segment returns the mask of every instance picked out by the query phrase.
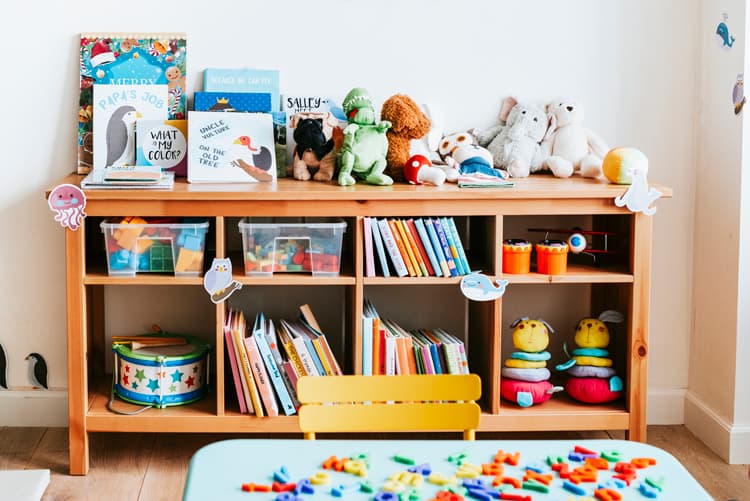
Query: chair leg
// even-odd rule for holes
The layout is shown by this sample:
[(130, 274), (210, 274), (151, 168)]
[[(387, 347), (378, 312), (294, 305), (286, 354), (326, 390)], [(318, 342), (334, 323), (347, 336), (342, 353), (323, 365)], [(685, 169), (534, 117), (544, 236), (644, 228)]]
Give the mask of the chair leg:
[(475, 439), (475, 430), (471, 429), (472, 430), (464, 430), (463, 434), (464, 440), (470, 441), (474, 441)]

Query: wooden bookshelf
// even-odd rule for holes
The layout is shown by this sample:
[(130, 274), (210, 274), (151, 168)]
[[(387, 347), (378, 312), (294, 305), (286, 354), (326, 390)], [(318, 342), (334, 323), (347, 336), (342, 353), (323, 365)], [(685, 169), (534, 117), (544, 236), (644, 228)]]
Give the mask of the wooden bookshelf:
[[(517, 180), (515, 188), (459, 190), (454, 184), (437, 187), (402, 185), (382, 187), (359, 184), (350, 187), (282, 179), (274, 184), (193, 185), (178, 180), (173, 190), (86, 190), (88, 223), (77, 231), (66, 230), (67, 308), (70, 474), (88, 473), (88, 432), (240, 432), (268, 434), (299, 433), (296, 417), (259, 418), (238, 413), (232, 379), (224, 380), (223, 307), (214, 308), (216, 329), (209, 341), (216, 346), (211, 356), (212, 390), (208, 396), (192, 404), (164, 409), (152, 409), (134, 416), (117, 415), (108, 410), (112, 376), (104, 373), (105, 358), (110, 356), (105, 343), (104, 286), (202, 286), (202, 277), (179, 277), (155, 274), (138, 274), (133, 277), (109, 277), (103, 258), (103, 240), (97, 224), (104, 216), (191, 216), (209, 219), (210, 256), (232, 257), (235, 278), (245, 286), (239, 294), (270, 287), (324, 286), (342, 287), (346, 292), (340, 315), (345, 327), (346, 351), (336, 356), (345, 357), (355, 373), (361, 371), (362, 306), (368, 290), (385, 286), (388, 295), (405, 287), (435, 287), (454, 292), (462, 278), (365, 277), (362, 217), (461, 217), (472, 230), (469, 263), (494, 279), (506, 279), (511, 285), (532, 286), (539, 295), (558, 286), (576, 285), (591, 289), (591, 311), (598, 311), (605, 299), (626, 313), (625, 336), (615, 348), (625, 363), (619, 368), (626, 388), (623, 400), (605, 405), (585, 405), (558, 394), (544, 404), (524, 409), (499, 399), (501, 352), (504, 298), (484, 303), (468, 303), (465, 312), (463, 339), (469, 339), (469, 367), (482, 378), (483, 396), (479, 439), (484, 431), (582, 430), (623, 429), (631, 440), (645, 441), (646, 385), (651, 254), (651, 218), (616, 207), (612, 200), (626, 188), (598, 180), (536, 176)], [(229, 248), (236, 218), (255, 216), (296, 217), (306, 216), (343, 218), (347, 222), (341, 272), (338, 276), (317, 276), (289, 273), (261, 276), (245, 275), (240, 252)], [(619, 232), (623, 236), (616, 262), (600, 267), (571, 263), (565, 275), (503, 275), (501, 245), (505, 230), (516, 217), (548, 218), (560, 216), (583, 217), (596, 229)], [(83, 176), (71, 175), (60, 181), (78, 185)], [(672, 189), (656, 186), (668, 198)], [(118, 409), (129, 405), (117, 400)]]

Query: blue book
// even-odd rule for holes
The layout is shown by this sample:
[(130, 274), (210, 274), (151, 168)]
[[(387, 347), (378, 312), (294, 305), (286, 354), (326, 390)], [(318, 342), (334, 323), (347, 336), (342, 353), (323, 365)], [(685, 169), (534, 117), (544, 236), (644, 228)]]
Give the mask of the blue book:
[(451, 252), (447, 237), (439, 218), (434, 218), (433, 223), (434, 227), (439, 239), (451, 276), (454, 277), (459, 275), (456, 263)]
[(382, 236), (379, 229), (376, 219), (372, 218), (371, 228), (376, 249), (379, 260), (384, 277), (389, 277), (390, 273), (388, 268), (384, 245), (382, 240)]
[(256, 329), (253, 334), (261, 356), (268, 372), (271, 381), (285, 415), (294, 415), (296, 411), (290, 396), (282, 378), (279, 368), (276, 363), (274, 356), (268, 344), (263, 331), (265, 321), (262, 314), (260, 314), (260, 321), (256, 320)]
[(257, 112), (270, 113), (272, 110), (272, 103), (271, 94), (267, 92), (200, 92), (198, 91), (194, 93), (194, 111), (247, 112)]
[(280, 97), (279, 70), (267, 70), (246, 68), (242, 69), (232, 69), (208, 68), (204, 71), (204, 92), (258, 92), (271, 94), (272, 111), (280, 111)]
[(463, 268), (464, 268), (466, 274), (471, 273), (464, 247), (462, 243), (456, 227), (454, 218), (453, 217), (447, 219), (453, 239), (456, 245), (456, 249)]
[(450, 271), (446, 260), (437, 234), (433, 223), (431, 219), (425, 219), (425, 225), (433, 250), (438, 261), (443, 275), (447, 277), (450, 276)]
[(455, 265), (459, 276), (467, 274), (467, 270), (463, 269), (463, 264), (460, 259), (458, 253), (454, 239), (448, 222), (448, 218), (442, 218), (438, 221), (440, 221), (442, 227), (448, 243), (452, 258), (454, 259)]
[(442, 271), (440, 267), (440, 264), (434, 252), (424, 223), (422, 219), (415, 219), (414, 223), (426, 253), (434, 270), (435, 275), (439, 277), (442, 276)]

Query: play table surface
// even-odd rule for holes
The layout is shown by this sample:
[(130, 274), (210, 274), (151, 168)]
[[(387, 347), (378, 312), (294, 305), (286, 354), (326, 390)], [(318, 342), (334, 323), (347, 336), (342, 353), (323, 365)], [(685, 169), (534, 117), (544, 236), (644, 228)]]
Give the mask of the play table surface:
[[(547, 493), (505, 484), (505, 493), (529, 496), (531, 500), (596, 499), (593, 492), (602, 484), (619, 492), (624, 500), (650, 499), (640, 490), (643, 483), (645, 490), (662, 500), (700, 501), (712, 499), (694, 478), (671, 454), (648, 444), (621, 440), (558, 440), (554, 441), (512, 440), (314, 440), (236, 439), (212, 443), (198, 450), (191, 460), (183, 499), (187, 501), (208, 500), (281, 500), (286, 501), (332, 499), (352, 500), (399, 499), (382, 494), (390, 478), (415, 466), (428, 465), (432, 473), (447, 478), (494, 461), (499, 453), (520, 453), (517, 466), (504, 461), (502, 476), (515, 478), (522, 482), (528, 467), (553, 476)], [(616, 487), (613, 479), (615, 462), (608, 462), (608, 470), (598, 470), (597, 483), (581, 482), (582, 493), (574, 493), (564, 489), (562, 477), (548, 463), (564, 459), (572, 470), (585, 464), (570, 458), (576, 447), (610, 456), (619, 452), (620, 462), (629, 462), (643, 458), (655, 459), (655, 464), (636, 470), (637, 477), (628, 486)], [(313, 493), (275, 492), (244, 492), (243, 484), (272, 485), (276, 473), (281, 473), (280, 479), (296, 483), (303, 479), (318, 480), (327, 476), (330, 482), (323, 485), (312, 483)], [(355, 459), (366, 454), (368, 463), (366, 477), (323, 468), (323, 463), (332, 456)], [(447, 488), (431, 483), (425, 475), (423, 484), (415, 489), (417, 497), (402, 496), (403, 500), (430, 500)], [(479, 479), (499, 493), (499, 487), (492, 488), (493, 476), (479, 475)], [(362, 491), (361, 482), (367, 482), (374, 489), (370, 492)], [(405, 474), (401, 478), (412, 479), (416, 476)], [(482, 499), (472, 497), (464, 493), (464, 499)], [(333, 494), (334, 489), (340, 491), (340, 497)], [(458, 486), (466, 479), (458, 477)]]

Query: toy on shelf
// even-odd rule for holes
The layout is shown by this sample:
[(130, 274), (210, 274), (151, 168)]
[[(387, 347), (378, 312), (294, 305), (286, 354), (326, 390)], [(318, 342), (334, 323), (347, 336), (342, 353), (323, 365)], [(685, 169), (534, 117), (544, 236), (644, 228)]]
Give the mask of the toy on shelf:
[(317, 169), (316, 173), (312, 176), (313, 180), (326, 182), (332, 179), (335, 167), (335, 152), (333, 134), (338, 121), (330, 112), (322, 113), (297, 113), (291, 118), (290, 127), (294, 129), (293, 135), (296, 145), (294, 149), (292, 166), (294, 179), (306, 181), (311, 178), (310, 169)]
[(524, 274), (530, 272), (530, 260), (532, 248), (531, 243), (526, 240), (520, 239), (507, 239), (503, 241), (502, 268), (503, 273), (512, 274)]
[[(571, 358), (566, 362), (555, 367), (557, 371), (567, 371), (570, 376), (565, 385), (566, 392), (576, 400), (587, 403), (605, 403), (615, 400), (621, 396), (623, 388), (623, 383), (620, 377), (616, 375), (610, 355), (607, 349), (610, 339), (609, 331), (605, 322), (614, 323), (621, 323), (624, 319), (622, 314), (613, 310), (605, 310), (596, 318), (584, 318), (577, 323), (575, 338), (577, 348), (573, 350)], [(564, 343), (564, 348), (567, 355), (567, 347)]]
[[(586, 230), (576, 227), (571, 229), (545, 228), (528, 228), (528, 232), (540, 232), (545, 233), (545, 240), (548, 240), (550, 234), (554, 234), (569, 235), (564, 243), (567, 243), (569, 252), (573, 254), (582, 254), (591, 257), (595, 266), (600, 266), (600, 256), (615, 254), (615, 251), (609, 250), (609, 237), (613, 237), (617, 233), (606, 231), (596, 231)], [(596, 237), (601, 237), (601, 247), (595, 247), (586, 237), (591, 237), (591, 241)]]
[(385, 132), (391, 127), (391, 123), (387, 121), (377, 121), (376, 116), (369, 93), (364, 88), (354, 88), (346, 96), (343, 103), (343, 108), (349, 123), (344, 130), (344, 142), (342, 146), (338, 184), (344, 186), (354, 185), (356, 181), (352, 174), (370, 184), (379, 185), (391, 185), (394, 181), (384, 173), (387, 164), (386, 157), (388, 150), (388, 140)]
[(507, 400), (517, 403), (520, 407), (527, 407), (544, 402), (550, 399), (553, 393), (562, 391), (562, 387), (554, 386), (547, 380), (551, 377), (550, 371), (546, 368), (547, 362), (551, 357), (549, 352), (545, 351), (549, 343), (549, 333), (554, 332), (550, 325), (542, 319), (530, 319), (526, 317), (519, 317), (510, 326), (513, 330), (513, 344), (518, 351), (513, 352), (510, 358), (505, 360), (505, 365), (502, 369), (501, 396)]
[(503, 102), (499, 115), (501, 124), (491, 128), (478, 135), (478, 143), (489, 150), (493, 157), (495, 167), (504, 169), (513, 177), (528, 177), (530, 173), (542, 170), (543, 166), (544, 156), (541, 144), (548, 131), (549, 120), (547, 115), (543, 109), (528, 103), (519, 103), (515, 97), (507, 97)]
[(617, 184), (629, 184), (630, 186), (625, 193), (616, 197), (614, 201), (616, 206), (621, 207), (625, 206), (633, 212), (642, 212), (646, 215), (651, 215), (656, 212), (656, 208), (651, 206), (654, 201), (661, 197), (662, 193), (658, 190), (648, 186), (647, 175), (649, 166), (647, 157), (637, 149), (630, 147), (622, 147), (610, 150), (605, 157), (602, 168), (605, 176), (610, 182)]
[(567, 242), (560, 240), (554, 240), (546, 239), (536, 244), (537, 262), (537, 272), (541, 274), (555, 275), (567, 273), (567, 256), (569, 248)]
[(434, 167), (430, 159), (423, 155), (412, 155), (403, 166), (403, 177), (411, 184), (429, 184), (438, 186), (444, 184), (446, 177), (445, 172), (441, 169)]
[(440, 143), (438, 151), (441, 157), (448, 167), (458, 171), (459, 175), (459, 182), (461, 176), (479, 175), (502, 180), (508, 177), (507, 173), (493, 168), (493, 161), (491, 153), (485, 148), (478, 145), (471, 131), (452, 133), (443, 137)]
[(544, 166), (552, 172), (556, 177), (569, 177), (575, 173), (579, 173), (584, 177), (600, 177), (602, 173), (602, 161), (609, 148), (601, 138), (590, 130), (582, 125), (584, 118), (584, 109), (581, 103), (573, 99), (560, 99), (548, 104), (548, 112), (551, 116), (550, 131), (543, 142), (542, 147), (550, 156), (544, 160)]

